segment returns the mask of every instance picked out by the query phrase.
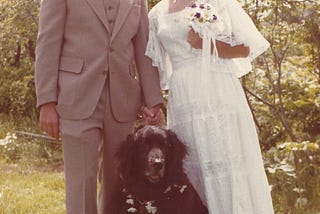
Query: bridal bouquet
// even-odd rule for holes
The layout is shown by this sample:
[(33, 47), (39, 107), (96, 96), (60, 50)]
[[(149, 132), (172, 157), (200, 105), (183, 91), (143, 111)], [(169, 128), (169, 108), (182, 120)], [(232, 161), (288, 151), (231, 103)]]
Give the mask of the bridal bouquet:
[(193, 28), (195, 32), (199, 33), (199, 35), (203, 38), (203, 42), (206, 43), (203, 47), (207, 47), (208, 45), (211, 47), (211, 43), (212, 41), (215, 49), (215, 37), (220, 33), (223, 31), (223, 26), (219, 16), (216, 8), (207, 2), (205, 2), (202, 0), (196, 0), (196, 1), (192, 3), (188, 6), (186, 11), (188, 20), (189, 20), (189, 26)]
[(216, 33), (221, 30), (220, 28), (217, 10), (210, 4), (205, 2), (203, 2), (197, 1), (192, 3), (188, 6), (187, 11), (189, 22), (190, 20), (189, 25), (198, 33), (202, 36), (209, 33), (216, 32)]

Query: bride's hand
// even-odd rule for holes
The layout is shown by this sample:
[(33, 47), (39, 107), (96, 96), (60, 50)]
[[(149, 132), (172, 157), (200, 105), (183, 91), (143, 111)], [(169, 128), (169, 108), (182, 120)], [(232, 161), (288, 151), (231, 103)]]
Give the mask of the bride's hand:
[(195, 32), (193, 28), (190, 28), (189, 33), (188, 31), (187, 41), (191, 46), (193, 48), (198, 49), (202, 49), (202, 39), (199, 35), (199, 34)]
[[(241, 45), (231, 46), (230, 44), (217, 40), (216, 41), (216, 45), (218, 52), (218, 56), (221, 58), (239, 58), (246, 57), (249, 55), (250, 51), (249, 47), (246, 46), (242, 44)], [(187, 41), (191, 46), (193, 48), (198, 49), (202, 49), (202, 39), (199, 35), (199, 34), (195, 32), (193, 28), (191, 28), (188, 33), (187, 40)]]

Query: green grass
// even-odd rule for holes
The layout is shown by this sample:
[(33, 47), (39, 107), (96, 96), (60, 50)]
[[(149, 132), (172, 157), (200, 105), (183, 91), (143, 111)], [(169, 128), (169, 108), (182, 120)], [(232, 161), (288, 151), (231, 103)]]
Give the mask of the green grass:
[[(17, 135), (9, 141), (3, 142), (0, 146), (0, 214), (65, 214), (65, 197), (61, 142), (52, 141), (42, 137), (37, 137), (20, 134), (16, 130), (43, 135), (37, 128), (36, 120), (32, 120), (20, 121), (16, 123), (7, 118), (3, 118), (0, 113), (0, 140), (6, 138), (9, 133)], [(297, 163), (297, 166), (288, 159), (286, 165), (291, 164), (295, 170), (296, 177), (290, 176), (290, 172), (278, 170), (268, 174), (270, 183), (274, 188), (272, 192), (275, 214), (320, 214), (320, 186), (319, 182), (320, 176), (320, 150), (318, 151), (308, 151), (297, 154), (302, 161)], [(276, 150), (272, 152), (264, 153), (264, 156), (269, 163), (268, 167), (277, 168), (282, 160), (289, 157), (287, 150)], [(307, 204), (300, 207), (296, 207), (296, 202), (299, 197), (308, 199)], [(304, 190), (300, 195), (293, 190), (297, 187)]]
[[(47, 163), (45, 160), (31, 161), (22, 160), (15, 163), (7, 163), (4, 159), (0, 159), (0, 214), (65, 214), (65, 208), (64, 176), (61, 162)], [(277, 199), (274, 201), (275, 209), (275, 214), (320, 214), (319, 209), (310, 209), (310, 208), (298, 211), (298, 210), (293, 211), (290, 207), (286, 207), (284, 202), (288, 196), (284, 195), (281, 195), (277, 192), (273, 197)]]
[(0, 167), (1, 174), (0, 177), (0, 214), (61, 214), (65, 213), (64, 177), (62, 170), (48, 170), (37, 167), (35, 168), (18, 164), (7, 164), (2, 161)]

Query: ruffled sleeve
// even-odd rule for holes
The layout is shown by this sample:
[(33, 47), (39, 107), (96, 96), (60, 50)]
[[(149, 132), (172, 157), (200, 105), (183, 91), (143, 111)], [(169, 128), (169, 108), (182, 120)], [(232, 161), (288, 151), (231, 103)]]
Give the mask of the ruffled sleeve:
[(171, 63), (169, 57), (157, 35), (158, 31), (158, 9), (160, 8), (155, 7), (150, 11), (149, 16), (149, 40), (147, 45), (146, 52), (145, 54), (152, 59), (152, 65), (158, 68), (158, 70), (160, 78), (160, 83), (162, 90), (166, 90), (169, 89), (169, 82), (172, 72), (172, 68)]
[(239, 58), (233, 59), (234, 63), (236, 67), (236, 73), (237, 77), (241, 77), (251, 71), (252, 68), (251, 63), (253, 60), (264, 52), (269, 48), (269, 43), (262, 35), (258, 30), (249, 16), (244, 10), (239, 3), (235, 0), (228, 0), (227, 9), (229, 14), (231, 25), (232, 32), (234, 40), (236, 41), (235, 44), (243, 44), (251, 49), (248, 57), (244, 58)]

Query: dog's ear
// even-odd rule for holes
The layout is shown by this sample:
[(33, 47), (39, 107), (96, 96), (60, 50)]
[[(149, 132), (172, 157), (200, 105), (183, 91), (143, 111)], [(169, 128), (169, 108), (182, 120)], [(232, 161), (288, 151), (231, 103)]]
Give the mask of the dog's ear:
[(175, 170), (180, 169), (177, 171), (182, 170), (183, 163), (183, 160), (187, 153), (187, 148), (178, 138), (175, 133), (168, 129), (167, 134), (170, 157), (170, 161), (169, 165), (170, 169)]
[(126, 140), (121, 143), (116, 153), (116, 157), (118, 164), (118, 170), (120, 178), (123, 179), (124, 183), (129, 181), (129, 179), (133, 179), (133, 176), (137, 173), (135, 173), (136, 168), (135, 163), (138, 161), (135, 161), (136, 156), (135, 147), (136, 149), (134, 134), (133, 136), (132, 134), (127, 136)]

